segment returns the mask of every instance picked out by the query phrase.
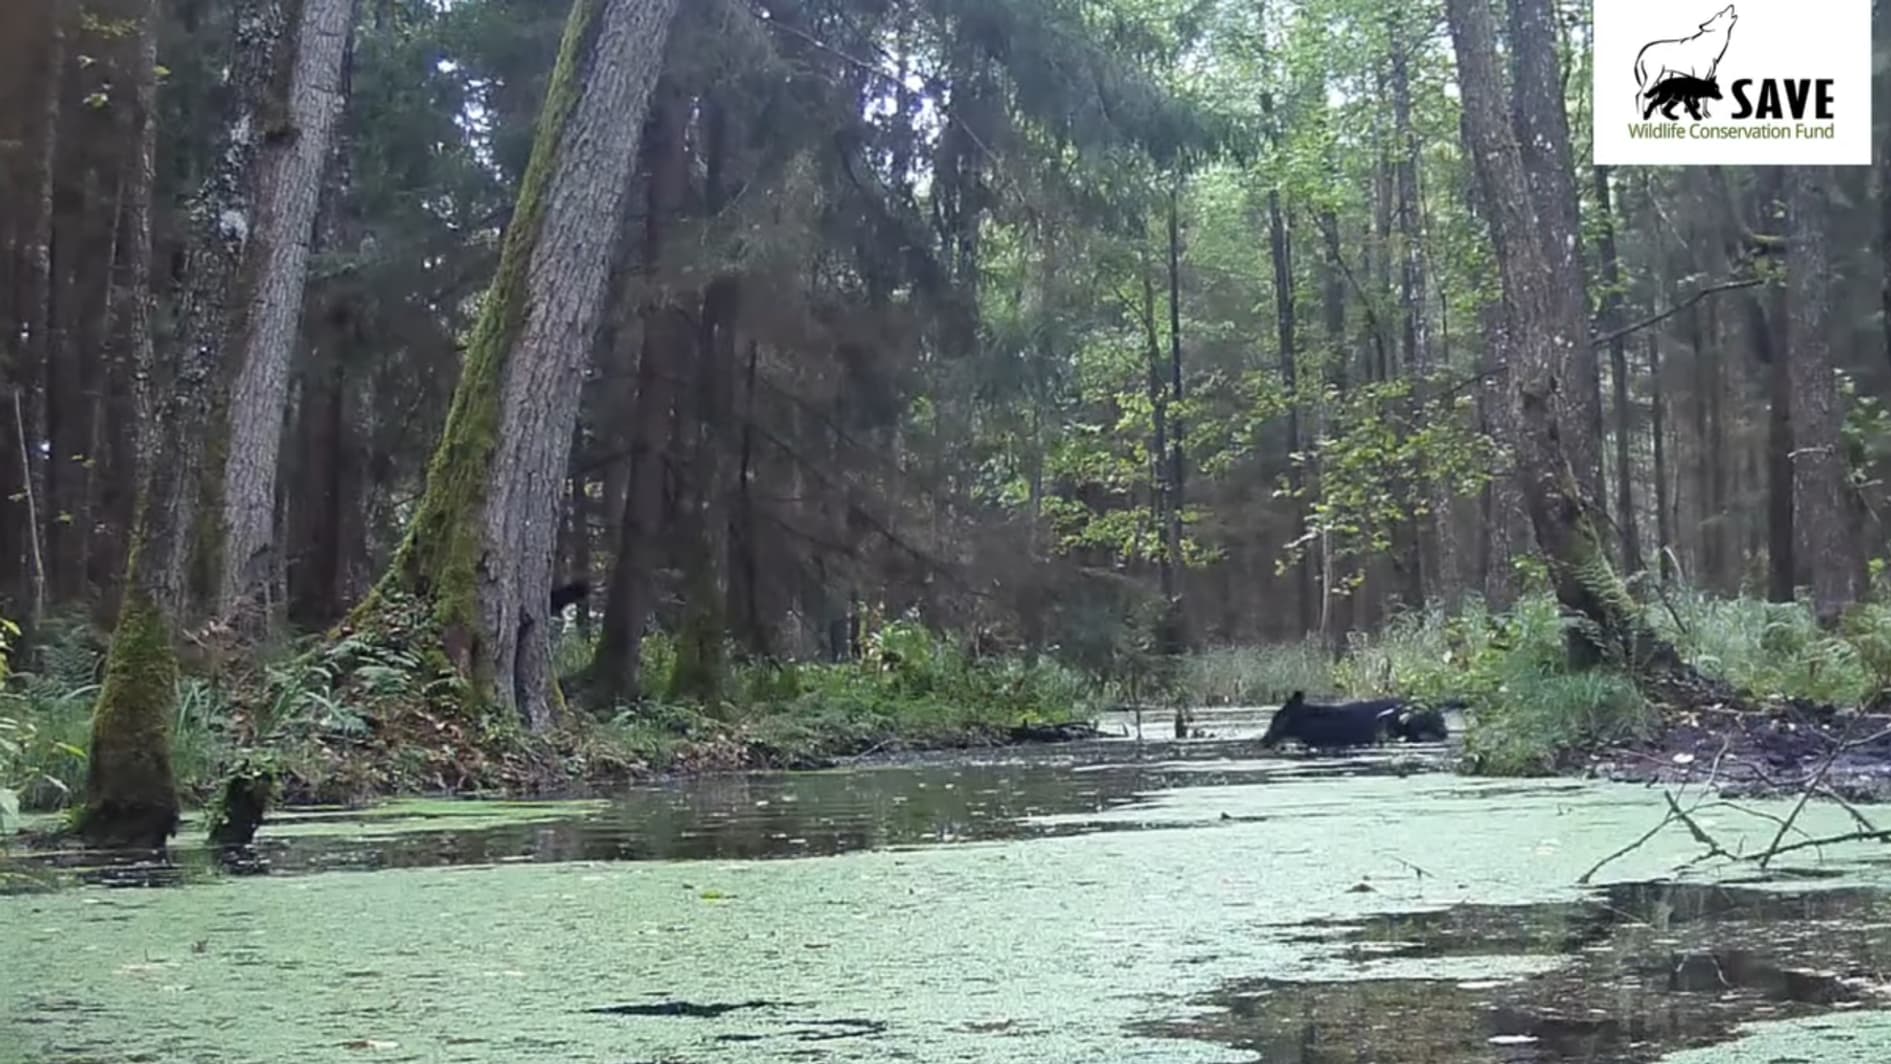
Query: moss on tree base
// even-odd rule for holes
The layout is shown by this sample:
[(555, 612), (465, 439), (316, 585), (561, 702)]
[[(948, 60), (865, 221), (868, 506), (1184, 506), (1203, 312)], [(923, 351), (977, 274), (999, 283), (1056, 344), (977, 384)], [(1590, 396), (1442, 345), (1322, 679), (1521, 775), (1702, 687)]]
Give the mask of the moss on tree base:
[(135, 587), (128, 591), (107, 660), (105, 680), (93, 718), (87, 801), (79, 822), (79, 833), (93, 846), (158, 848), (175, 832), (180, 814), (170, 754), (178, 672), (169, 626), (151, 597)]

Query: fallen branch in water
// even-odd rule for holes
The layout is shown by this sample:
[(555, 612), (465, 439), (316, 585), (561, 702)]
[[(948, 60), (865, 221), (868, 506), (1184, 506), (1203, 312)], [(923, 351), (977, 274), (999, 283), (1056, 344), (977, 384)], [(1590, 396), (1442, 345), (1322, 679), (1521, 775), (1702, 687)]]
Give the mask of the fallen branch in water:
[(1776, 854), (1787, 830), (1798, 817), (1814, 793), (1821, 788), (1832, 766), (1843, 752), (1848, 748), (1851, 731), (1856, 719), (1847, 721), (1845, 731), (1816, 772), (1810, 784), (1803, 789), (1795, 806), (1759, 861), (1760, 866), (1763, 870)]
[[(1664, 796), (1670, 809), (1662, 820), (1636, 840), (1601, 859), (1578, 879), (1578, 884), (1587, 885), (1601, 869), (1643, 846), (1678, 818), (1685, 821), (1698, 840), (1705, 835), (1686, 813), (1681, 810), (1674, 792), (1664, 790)], [(1698, 809), (1710, 793), (1713, 782), (1717, 778), (1720, 765), (1731, 745), (1731, 738), (1723, 740), (1721, 748), (1709, 766), (1707, 777), (1702, 784), (1702, 795), (1692, 807)], [(1720, 847), (1709, 839), (1712, 850), (1725, 853)], [(1683, 781), (1680, 790), (1685, 793), (1688, 781)]]
[[(1858, 841), (1891, 842), (1891, 830), (1882, 830), (1825, 782), (1834, 764), (1847, 751), (1872, 745), (1891, 737), (1891, 728), (1857, 739), (1849, 738), (1856, 721), (1852, 719), (1813, 774), (1801, 784), (1799, 798), (1788, 815), (1780, 817), (1724, 801), (1707, 804), (1708, 793), (1704, 793), (1694, 804), (1683, 810), (1675, 792), (1663, 791), (1669, 809), (1660, 822), (1632, 842), (1601, 859), (1577, 881), (1586, 886), (1601, 869), (1641, 847), (1672, 823), (1681, 822), (1706, 851), (1686, 863), (1690, 865), (1720, 857), (1737, 862), (1755, 862), (1764, 870), (1775, 857), (1802, 850)], [(1699, 824), (1693, 815), (1701, 810), (1724, 807), (1777, 823), (1779, 827), (1765, 851), (1749, 854), (1730, 852)], [(1813, 837), (1797, 826), (1797, 821), (1815, 793), (1829, 798), (1845, 810), (1861, 830), (1833, 836)], [(1713, 762), (1707, 778), (1702, 784), (1704, 791), (1710, 789), (1729, 746), (1726, 740)], [(1805, 838), (1786, 844), (1787, 835), (1796, 832)], [(1684, 794), (1688, 784), (1684, 780), (1679, 791)]]

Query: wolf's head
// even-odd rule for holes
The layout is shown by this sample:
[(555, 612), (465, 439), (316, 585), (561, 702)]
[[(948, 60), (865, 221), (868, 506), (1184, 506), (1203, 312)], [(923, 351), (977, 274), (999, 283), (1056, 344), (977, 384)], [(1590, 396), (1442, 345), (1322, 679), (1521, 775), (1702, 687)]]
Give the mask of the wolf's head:
[(1700, 29), (1704, 32), (1710, 33), (1719, 32), (1729, 32), (1737, 20), (1737, 16), (1733, 5), (1729, 5), (1701, 24)]

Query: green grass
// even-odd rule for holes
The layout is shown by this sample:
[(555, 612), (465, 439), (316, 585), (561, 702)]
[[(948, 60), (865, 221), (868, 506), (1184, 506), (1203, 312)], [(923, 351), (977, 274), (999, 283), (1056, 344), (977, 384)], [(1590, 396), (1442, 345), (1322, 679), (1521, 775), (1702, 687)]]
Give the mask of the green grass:
[(1651, 611), (1651, 620), (1688, 660), (1707, 673), (1760, 697), (1799, 698), (1845, 706), (1863, 705), (1891, 685), (1891, 607), (1873, 601), (1857, 605), (1837, 631), (1821, 631), (1807, 602), (1773, 603), (1748, 598), (1717, 599), (1693, 590), (1669, 594), (1667, 604)]
[(1280, 703), (1296, 690), (1312, 693), (1329, 693), (1336, 690), (1334, 661), (1316, 637), (1293, 643), (1254, 647), (1218, 647), (1189, 654), (1178, 663), (1176, 685), (1182, 700), (1193, 705), (1254, 705)]

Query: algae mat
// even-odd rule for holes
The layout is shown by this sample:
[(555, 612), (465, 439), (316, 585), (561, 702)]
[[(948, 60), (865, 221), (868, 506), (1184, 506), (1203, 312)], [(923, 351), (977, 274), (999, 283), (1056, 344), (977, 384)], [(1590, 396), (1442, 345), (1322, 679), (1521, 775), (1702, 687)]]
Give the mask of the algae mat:
[[(791, 859), (503, 864), (212, 880), (163, 890), (84, 888), (0, 898), (0, 1058), (53, 1062), (575, 1061), (1243, 1061), (1260, 1059), (1254, 1046), (1187, 1033), (1186, 1020), (1223, 1009), (1215, 993), (1245, 980), (1517, 980), (1563, 964), (1557, 953), (1519, 944), (1433, 955), (1349, 953), (1305, 932), (1308, 925), (1370, 921), (1384, 914), (1569, 902), (1585, 896), (1574, 882), (1591, 864), (1650, 828), (1665, 808), (1658, 791), (1596, 784), (1467, 781), (1447, 776), (1310, 778), (1254, 762), (1254, 783), (1179, 788), (1075, 818), (1086, 832)], [(1611, 866), (1608, 879), (1664, 876), (1699, 850), (1678, 826)], [(1725, 844), (1763, 847), (1775, 825), (1725, 807), (1701, 817)], [(1860, 848), (1826, 855), (1853, 885), (1891, 882)], [(1842, 811), (1820, 807), (1808, 811), (1807, 830), (1837, 833), (1850, 825)], [(1885, 1024), (1858, 1024), (1846, 1046), (1884, 1045)], [(1540, 1059), (1492, 1042), (1489, 1060)], [(1363, 1059), (1404, 1060), (1392, 1049)]]

